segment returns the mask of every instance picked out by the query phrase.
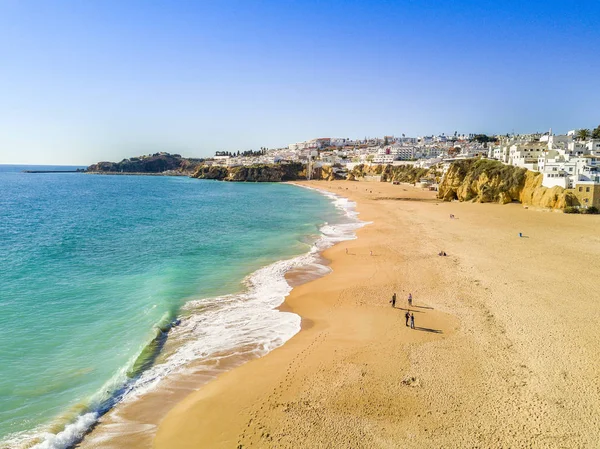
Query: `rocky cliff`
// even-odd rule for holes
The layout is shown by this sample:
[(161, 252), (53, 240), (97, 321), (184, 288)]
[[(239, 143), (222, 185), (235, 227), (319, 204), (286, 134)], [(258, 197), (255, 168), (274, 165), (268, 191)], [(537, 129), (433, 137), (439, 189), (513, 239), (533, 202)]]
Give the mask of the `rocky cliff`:
[(305, 166), (299, 163), (290, 163), (288, 164), (258, 164), (250, 166), (228, 167), (201, 165), (197, 167), (192, 177), (200, 179), (210, 179), (239, 182), (275, 182), (288, 181), (300, 179), (305, 179), (306, 175)]
[(190, 174), (204, 161), (201, 159), (184, 158), (180, 155), (161, 152), (149, 155), (134, 157), (117, 162), (99, 162), (88, 167), (86, 172), (99, 173), (136, 173), (155, 174), (167, 172), (174, 172), (184, 174)]
[(329, 181), (346, 179), (345, 174), (336, 170), (333, 166), (324, 166), (313, 168), (312, 179), (317, 180), (324, 180)]
[(542, 186), (542, 174), (532, 172), (522, 168), (505, 165), (497, 161), (482, 159), (470, 159), (453, 162), (439, 186), (438, 198), (447, 201), (454, 200), (480, 202), (494, 202), (505, 204), (513, 201), (536, 207), (563, 209), (567, 203), (570, 194), (560, 187), (547, 188)]
[(412, 183), (418, 182), (422, 178), (429, 178), (437, 180), (441, 176), (441, 172), (437, 172), (434, 168), (430, 169), (420, 168), (409, 165), (394, 166), (388, 165), (374, 165), (370, 166), (361, 164), (354, 167), (348, 174), (347, 180), (355, 180), (362, 179), (366, 176), (381, 176), (381, 182), (392, 182), (394, 181)]

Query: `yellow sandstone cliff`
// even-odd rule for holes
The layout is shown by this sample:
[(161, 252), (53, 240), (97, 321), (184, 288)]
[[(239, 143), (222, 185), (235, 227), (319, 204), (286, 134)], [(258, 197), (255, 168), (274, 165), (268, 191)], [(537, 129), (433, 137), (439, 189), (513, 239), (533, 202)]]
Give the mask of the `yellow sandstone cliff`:
[(542, 186), (542, 174), (529, 171), (521, 168), (505, 165), (497, 161), (482, 159), (470, 159), (455, 162), (450, 166), (439, 187), (439, 198), (446, 201), (456, 200), (478, 202), (495, 202), (503, 204), (511, 202), (518, 202), (529, 206), (554, 209), (564, 209), (568, 202), (571, 194), (560, 187), (547, 188)]

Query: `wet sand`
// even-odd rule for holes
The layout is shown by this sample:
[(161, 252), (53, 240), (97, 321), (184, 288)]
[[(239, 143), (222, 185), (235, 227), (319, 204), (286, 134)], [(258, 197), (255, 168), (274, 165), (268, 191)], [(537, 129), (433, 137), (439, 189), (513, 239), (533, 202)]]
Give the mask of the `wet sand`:
[[(138, 402), (146, 410), (170, 410), (160, 424), (152, 445), (156, 448), (306, 448), (327, 447), (378, 448), (407, 447), (597, 447), (600, 441), (600, 348), (598, 274), (600, 266), (600, 218), (527, 210), (520, 205), (437, 203), (434, 193), (404, 185), (355, 182), (313, 182), (307, 184), (355, 199), (361, 219), (374, 222), (356, 232), (359, 238), (324, 251), (333, 273), (294, 288), (284, 307), (303, 316), (303, 330), (283, 346), (265, 356), (223, 373), (185, 398), (165, 404), (159, 395)], [(412, 292), (416, 330), (405, 327), (406, 296)], [(127, 447), (148, 447), (148, 442), (130, 440)], [(399, 295), (395, 310), (389, 302), (393, 291)], [(436, 255), (442, 249), (448, 257)]]

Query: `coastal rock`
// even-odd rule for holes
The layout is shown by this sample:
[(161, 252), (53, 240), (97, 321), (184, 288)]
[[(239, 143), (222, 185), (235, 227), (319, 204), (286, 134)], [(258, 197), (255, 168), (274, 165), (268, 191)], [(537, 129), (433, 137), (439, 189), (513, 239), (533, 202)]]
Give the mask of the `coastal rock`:
[(381, 176), (381, 182), (396, 182), (415, 183), (423, 178), (427, 178), (438, 183), (442, 173), (434, 168), (430, 169), (415, 167), (411, 165), (392, 166), (392, 165), (370, 165), (359, 164), (352, 169), (348, 174), (346, 180), (356, 180), (363, 179), (367, 176)]
[(557, 186), (550, 188), (544, 187), (541, 185), (542, 181), (542, 175), (539, 173), (535, 173), (527, 171), (525, 184), (520, 194), (519, 200), (524, 204), (545, 208), (562, 209), (566, 206), (568, 193), (562, 188)]
[(563, 209), (568, 202), (567, 198), (569, 194), (561, 187), (546, 188), (542, 184), (542, 174), (529, 171), (525, 169), (503, 164), (498, 161), (483, 159), (469, 159), (453, 162), (439, 186), (438, 198), (445, 201), (470, 201), (484, 203), (494, 202), (502, 204), (513, 202), (519, 202), (525, 205), (536, 207), (554, 209)]
[(210, 179), (237, 182), (278, 182), (296, 180), (305, 178), (306, 174), (305, 166), (300, 163), (291, 163), (287, 164), (259, 164), (248, 166), (227, 167), (211, 165), (202, 165), (198, 166), (192, 176), (193, 178), (204, 179)]
[(314, 179), (326, 180), (327, 181), (332, 181), (336, 179), (341, 179), (336, 176), (335, 170), (334, 172), (334, 167), (330, 166), (322, 166), (315, 169), (313, 175), (314, 175)]
[(128, 173), (155, 174), (169, 172), (185, 174), (191, 174), (203, 160), (201, 159), (184, 158), (178, 154), (171, 154), (164, 152), (134, 157), (117, 162), (111, 162), (103, 161), (89, 166), (86, 171), (89, 173)]

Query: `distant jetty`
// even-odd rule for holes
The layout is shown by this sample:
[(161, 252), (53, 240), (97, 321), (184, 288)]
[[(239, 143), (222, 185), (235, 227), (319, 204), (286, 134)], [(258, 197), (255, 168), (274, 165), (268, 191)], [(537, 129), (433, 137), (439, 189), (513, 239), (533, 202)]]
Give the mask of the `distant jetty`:
[(83, 173), (86, 171), (83, 169), (77, 169), (75, 170), (23, 170), (22, 173), (38, 173), (36, 174), (43, 173)]

